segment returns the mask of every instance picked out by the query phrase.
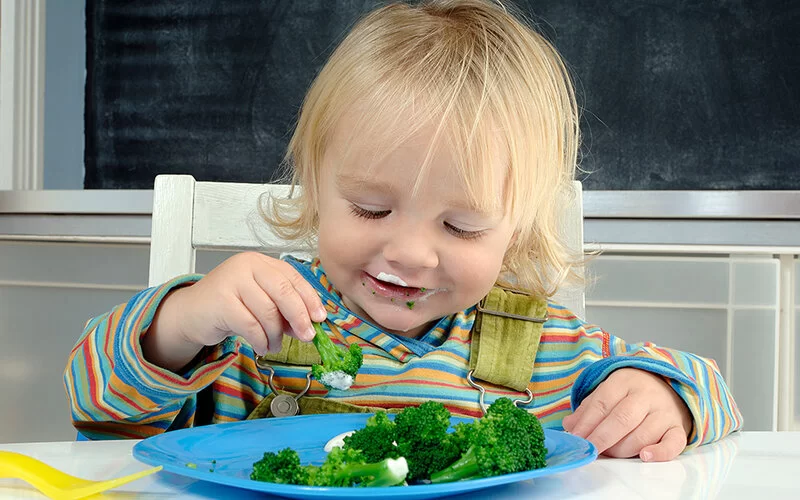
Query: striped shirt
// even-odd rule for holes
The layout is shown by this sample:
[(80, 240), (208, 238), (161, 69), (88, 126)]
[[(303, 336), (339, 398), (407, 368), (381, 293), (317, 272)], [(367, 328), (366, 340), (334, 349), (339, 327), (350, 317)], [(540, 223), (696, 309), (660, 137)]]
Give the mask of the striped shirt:
[[(145, 333), (161, 300), (171, 289), (201, 280), (201, 275), (187, 275), (139, 292), (127, 303), (89, 321), (69, 358), (64, 378), (75, 427), (89, 438), (141, 438), (178, 428), (243, 420), (270, 391), (267, 372), (256, 364), (254, 350), (234, 336), (201, 352), (183, 373), (174, 373), (149, 363), (142, 355), (139, 338)], [(741, 427), (742, 417), (714, 361), (650, 343), (629, 344), (596, 326), (586, 323), (564, 308), (550, 302), (528, 388), (535, 397), (526, 407), (548, 428), (561, 429), (561, 421), (615, 369), (630, 366), (662, 375), (687, 404), (694, 422), (688, 448), (714, 441)], [(337, 327), (329, 330), (336, 343), (359, 343), (364, 355), (364, 363), (349, 391), (327, 390), (314, 379), (308, 393), (362, 406), (395, 409), (431, 400), (443, 403), (454, 416), (479, 417), (478, 391), (467, 383), (474, 307), (443, 318), (419, 339), (408, 339), (381, 331), (344, 307), (339, 293), (330, 285), (318, 260), (303, 262), (288, 258), (289, 262), (315, 287), (328, 311), (328, 320)], [(308, 367), (275, 364), (275, 382), (280, 392), (298, 393), (305, 386)], [(526, 394), (485, 382), (487, 405), (498, 397), (525, 398)]]

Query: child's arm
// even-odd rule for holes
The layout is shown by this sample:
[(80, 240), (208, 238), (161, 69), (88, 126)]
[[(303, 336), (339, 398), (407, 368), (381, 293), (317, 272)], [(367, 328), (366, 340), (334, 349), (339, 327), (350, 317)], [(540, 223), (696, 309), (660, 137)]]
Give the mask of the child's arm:
[(260, 354), (280, 351), (284, 333), (305, 341), (311, 341), (316, 335), (311, 321), (323, 321), (327, 314), (316, 291), (291, 264), (257, 252), (243, 252), (227, 259), (194, 285), (171, 291), (162, 301), (147, 333), (141, 340), (145, 358), (156, 365), (175, 371), (182, 369), (205, 346), (213, 346), (230, 336), (240, 336)]
[(233, 364), (237, 357), (238, 342), (229, 339), (216, 346), (207, 348), (199, 354), (203, 356), (180, 375), (145, 361), (140, 345), (140, 339), (146, 332), (162, 298), (174, 288), (197, 281), (201, 276), (187, 276), (138, 293), (128, 303), (118, 306), (111, 311), (88, 322), (80, 339), (70, 354), (64, 377), (65, 386), (70, 404), (75, 427), (91, 438), (114, 437), (140, 438), (159, 433), (171, 427), (184, 427), (193, 425), (197, 408), (197, 393), (207, 387)]
[[(213, 415), (219, 419), (241, 419), (247, 416), (247, 408), (263, 397), (263, 385), (258, 381), (253, 352), (280, 351), (284, 333), (307, 341), (314, 337), (313, 321), (322, 321), (327, 314), (314, 288), (288, 263), (255, 252), (244, 252), (229, 258), (204, 277), (189, 276), (140, 292), (129, 302), (89, 322), (78, 344), (71, 353), (64, 378), (76, 427), (95, 436), (110, 434), (129, 436), (148, 435), (168, 429), (206, 423)], [(202, 394), (212, 393), (211, 412), (201, 412), (203, 422), (195, 422), (199, 393), (207, 388)], [(247, 343), (240, 356), (238, 336)]]
[[(572, 407), (577, 410), (584, 402), (602, 410), (609, 419), (624, 420), (620, 412), (614, 412), (615, 406), (626, 398), (637, 404), (646, 405), (656, 401), (658, 407), (680, 412), (671, 414), (672, 423), (680, 428), (681, 416), (685, 411), (681, 404), (668, 401), (670, 396), (660, 391), (660, 387), (668, 384), (677, 394), (688, 409), (692, 420), (687, 449), (717, 440), (741, 427), (742, 417), (714, 361), (673, 349), (659, 347), (652, 343), (629, 344), (593, 326), (584, 325), (585, 334), (584, 341), (596, 342), (601, 339), (603, 358), (589, 365), (576, 380), (572, 392)], [(620, 371), (615, 378), (613, 372), (624, 368), (634, 368), (638, 370), (625, 370), (625, 376)], [(618, 398), (614, 395), (622, 385), (626, 392)], [(581, 411), (579, 419), (591, 419), (586, 411)], [(572, 418), (565, 426), (571, 428), (577, 424)], [(658, 375), (654, 377), (640, 371)], [(631, 394), (638, 389), (639, 394)]]

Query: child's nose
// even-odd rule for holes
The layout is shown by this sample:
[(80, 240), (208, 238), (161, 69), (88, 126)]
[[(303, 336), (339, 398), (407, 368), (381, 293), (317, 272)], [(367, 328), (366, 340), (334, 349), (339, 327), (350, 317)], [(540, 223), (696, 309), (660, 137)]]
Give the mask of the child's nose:
[(387, 261), (396, 263), (409, 269), (418, 268), (434, 268), (438, 266), (439, 261), (433, 238), (418, 226), (399, 228), (390, 235), (383, 248), (383, 256)]

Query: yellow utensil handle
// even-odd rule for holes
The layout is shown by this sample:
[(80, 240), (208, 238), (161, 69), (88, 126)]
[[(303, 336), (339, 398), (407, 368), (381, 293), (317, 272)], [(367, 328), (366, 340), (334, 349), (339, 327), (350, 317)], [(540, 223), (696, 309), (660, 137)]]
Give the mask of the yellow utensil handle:
[(30, 484), (50, 498), (69, 498), (73, 499), (82, 498), (108, 490), (154, 473), (161, 470), (161, 466), (156, 467), (125, 476), (105, 481), (94, 481), (75, 477), (65, 473), (29, 456), (14, 452), (0, 451), (0, 477), (20, 479)]

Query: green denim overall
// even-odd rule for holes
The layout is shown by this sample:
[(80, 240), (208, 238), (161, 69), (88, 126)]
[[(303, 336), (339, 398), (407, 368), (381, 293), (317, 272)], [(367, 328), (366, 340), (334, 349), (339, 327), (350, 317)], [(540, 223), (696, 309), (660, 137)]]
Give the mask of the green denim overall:
[[(490, 292), (476, 307), (476, 318), (471, 333), (470, 370), (467, 376), (468, 382), (480, 392), (479, 399), (481, 408), (485, 413), (484, 390), (474, 379), (482, 380), (528, 394), (527, 404), (533, 397), (528, 387), (532, 374), (543, 325), (547, 318), (547, 301), (513, 289), (495, 286)], [(306, 366), (321, 363), (314, 344), (300, 341), (291, 337), (284, 337), (282, 351), (258, 357), (256, 362), (262, 368), (272, 364), (284, 364)], [(322, 397), (301, 396), (293, 398), (296, 402), (300, 414), (349, 413), (372, 413), (385, 410), (381, 408), (359, 406)], [(247, 419), (263, 418), (273, 416), (271, 405), (276, 396), (275, 390), (261, 401)]]

